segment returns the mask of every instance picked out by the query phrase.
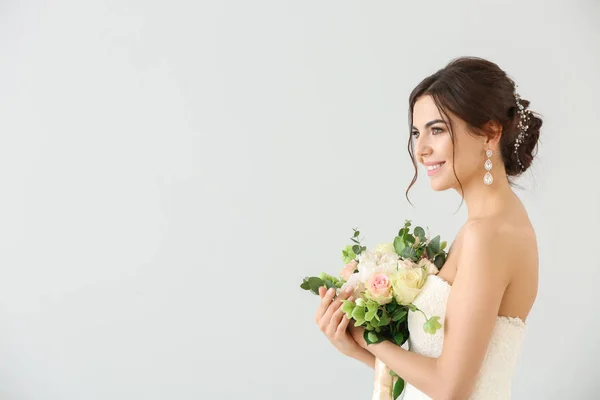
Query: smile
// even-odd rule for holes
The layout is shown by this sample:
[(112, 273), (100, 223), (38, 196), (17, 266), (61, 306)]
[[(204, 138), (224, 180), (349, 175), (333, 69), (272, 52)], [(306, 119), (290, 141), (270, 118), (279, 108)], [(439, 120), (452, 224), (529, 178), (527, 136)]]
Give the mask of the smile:
[(437, 173), (443, 165), (446, 162), (443, 162), (441, 163), (429, 166), (427, 166), (427, 172), (428, 176), (431, 176)]

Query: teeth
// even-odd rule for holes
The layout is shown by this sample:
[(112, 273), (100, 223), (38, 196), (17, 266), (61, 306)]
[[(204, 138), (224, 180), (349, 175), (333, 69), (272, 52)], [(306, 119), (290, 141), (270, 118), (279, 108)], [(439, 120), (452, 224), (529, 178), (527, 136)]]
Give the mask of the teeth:
[(440, 163), (440, 164), (433, 165), (431, 166), (427, 166), (428, 171), (429, 170), (433, 170), (438, 168), (444, 163)]

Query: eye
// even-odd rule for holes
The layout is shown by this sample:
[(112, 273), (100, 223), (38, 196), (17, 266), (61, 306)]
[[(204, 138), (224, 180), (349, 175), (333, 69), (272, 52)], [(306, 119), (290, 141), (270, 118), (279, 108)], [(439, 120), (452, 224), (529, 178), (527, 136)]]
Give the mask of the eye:
[(419, 134), (419, 133), (418, 131), (415, 131), (411, 132), (411, 135), (415, 138), (417, 138)]
[(444, 131), (444, 129), (439, 127), (434, 127), (433, 126), (432, 131), (434, 134), (443, 133)]

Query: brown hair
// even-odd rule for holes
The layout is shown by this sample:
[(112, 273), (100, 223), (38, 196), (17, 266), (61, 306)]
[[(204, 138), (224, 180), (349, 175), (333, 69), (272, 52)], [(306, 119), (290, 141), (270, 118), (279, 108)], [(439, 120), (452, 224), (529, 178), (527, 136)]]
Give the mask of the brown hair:
[[(467, 123), (470, 133), (480, 136), (491, 136), (492, 132), (484, 131), (484, 126), (490, 121), (497, 121), (502, 127), (502, 134), (499, 145), (502, 158), (506, 172), (509, 177), (520, 175), (522, 171), (514, 153), (514, 144), (519, 132), (519, 115), (514, 95), (515, 83), (496, 63), (477, 57), (460, 57), (449, 62), (447, 66), (422, 80), (412, 91), (409, 98), (409, 132), (412, 133), (414, 104), (422, 95), (430, 95), (442, 115), (449, 110)], [(518, 156), (525, 170), (532, 164), (537, 147), (542, 121), (538, 114), (531, 112), (525, 139), (518, 148)], [(417, 180), (418, 170), (413, 149), (413, 136), (409, 133), (408, 149), (416, 172), (406, 192), (406, 197), (410, 203), (408, 192)], [(527, 110), (530, 102), (521, 98), (520, 103)], [(451, 125), (449, 129), (453, 145), (455, 143)], [(463, 189), (454, 169), (454, 174), (459, 183), (462, 193)], [(510, 178), (509, 184), (514, 185)]]

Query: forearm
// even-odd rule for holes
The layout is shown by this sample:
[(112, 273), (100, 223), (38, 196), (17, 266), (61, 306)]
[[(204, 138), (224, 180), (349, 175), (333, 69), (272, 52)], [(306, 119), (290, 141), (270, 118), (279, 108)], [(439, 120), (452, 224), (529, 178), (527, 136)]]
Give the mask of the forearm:
[(445, 393), (444, 389), (443, 380), (438, 367), (437, 359), (421, 355), (417, 353), (411, 352), (387, 340), (376, 344), (367, 345), (367, 348), (373, 356), (381, 360), (389, 368), (400, 376), (406, 381), (430, 397), (436, 399), (444, 398)]
[(375, 357), (372, 353), (367, 350), (361, 348), (359, 352), (356, 353), (351, 357), (357, 360), (362, 362), (364, 364), (373, 369), (375, 369)]

